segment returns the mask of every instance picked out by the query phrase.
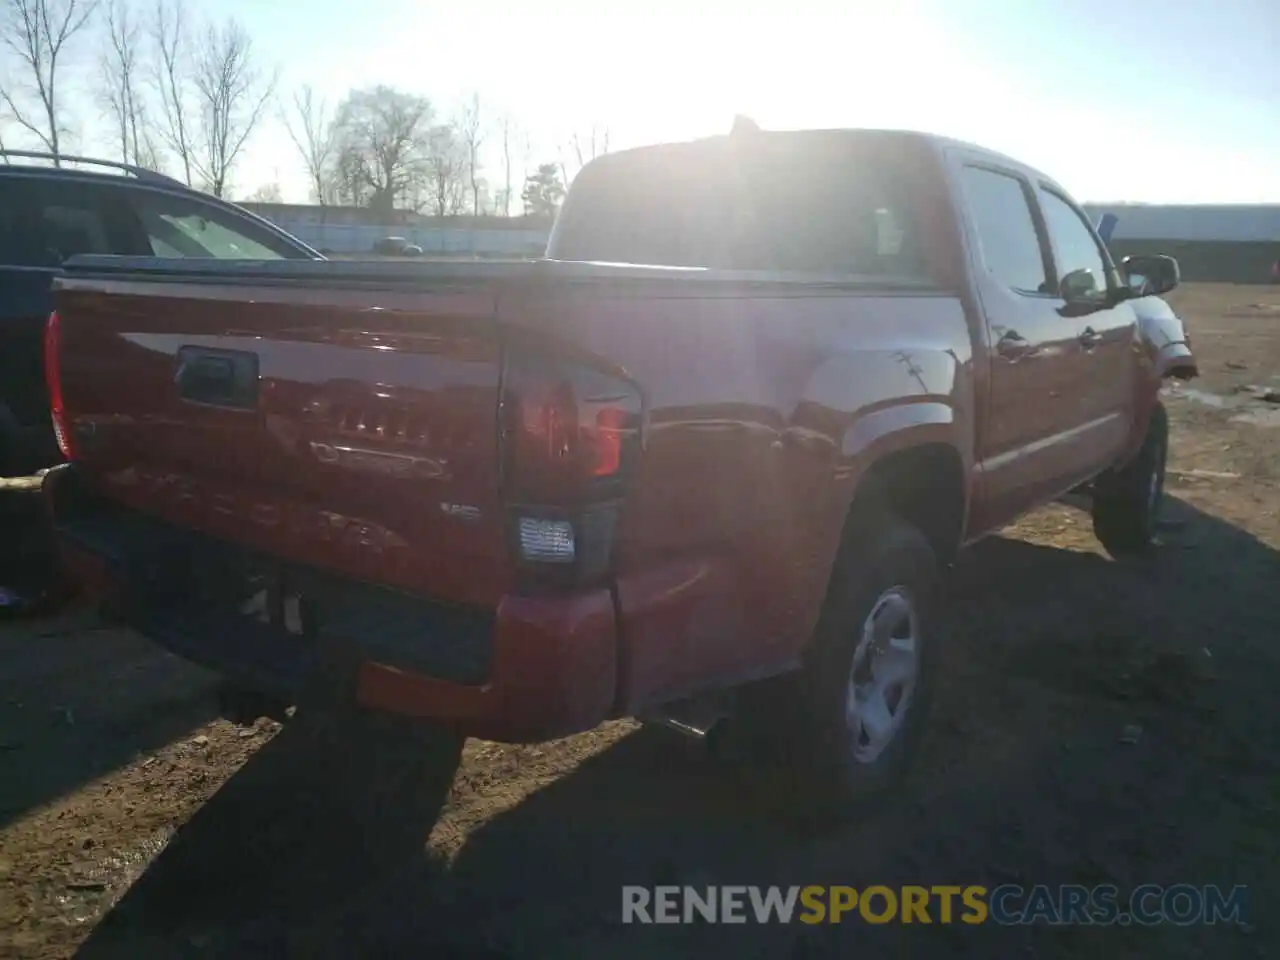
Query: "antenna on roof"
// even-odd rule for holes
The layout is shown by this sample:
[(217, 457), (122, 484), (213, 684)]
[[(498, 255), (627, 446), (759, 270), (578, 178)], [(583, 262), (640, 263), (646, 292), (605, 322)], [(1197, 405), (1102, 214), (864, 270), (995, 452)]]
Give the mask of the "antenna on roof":
[(733, 124), (730, 132), (730, 136), (742, 136), (761, 132), (759, 125), (751, 118), (741, 114), (737, 114), (734, 118)]

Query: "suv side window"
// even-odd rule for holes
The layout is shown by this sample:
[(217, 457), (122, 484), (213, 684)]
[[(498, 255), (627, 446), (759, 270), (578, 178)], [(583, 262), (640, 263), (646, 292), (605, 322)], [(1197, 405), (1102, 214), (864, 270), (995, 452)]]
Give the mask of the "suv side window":
[(172, 258), (252, 259), (257, 260), (300, 259), (304, 254), (281, 242), (249, 221), (197, 200), (153, 190), (134, 190), (129, 192), (129, 199), (146, 235), (154, 256)]
[(0, 177), (0, 264), (11, 266), (57, 268), (68, 257), (78, 254), (139, 253), (138, 241), (129, 228), (127, 211), (111, 199), (110, 194), (89, 184), (39, 176), (12, 175)]
[(1042, 209), (1054, 251), (1059, 282), (1061, 278), (1074, 271), (1088, 270), (1093, 278), (1092, 290), (1084, 295), (1090, 298), (1104, 299), (1108, 291), (1108, 269), (1106, 260), (1087, 223), (1075, 208), (1054, 191), (1042, 189), (1040, 193)]
[(981, 167), (966, 166), (963, 173), (964, 188), (979, 239), (982, 259), (988, 271), (1000, 282), (1019, 293), (1042, 294), (1054, 292), (1047, 273), (1039, 235), (1022, 181), (1016, 177)]

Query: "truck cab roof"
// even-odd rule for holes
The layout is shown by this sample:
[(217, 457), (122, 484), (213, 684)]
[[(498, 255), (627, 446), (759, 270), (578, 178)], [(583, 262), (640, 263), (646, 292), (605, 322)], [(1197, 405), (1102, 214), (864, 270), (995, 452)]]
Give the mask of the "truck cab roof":
[(1061, 189), (1061, 185), (1042, 171), (999, 151), (954, 137), (906, 128), (812, 128), (789, 130), (744, 130), (688, 140), (646, 145), (605, 154), (593, 160), (584, 168), (609, 168), (616, 164), (645, 163), (655, 161), (670, 162), (678, 158), (725, 149), (732, 143), (755, 142), (768, 145), (771, 149), (796, 149), (831, 148), (843, 143), (852, 147), (863, 146), (885, 151), (896, 149), (926, 153), (961, 152), (969, 160), (1018, 171), (1031, 178)]

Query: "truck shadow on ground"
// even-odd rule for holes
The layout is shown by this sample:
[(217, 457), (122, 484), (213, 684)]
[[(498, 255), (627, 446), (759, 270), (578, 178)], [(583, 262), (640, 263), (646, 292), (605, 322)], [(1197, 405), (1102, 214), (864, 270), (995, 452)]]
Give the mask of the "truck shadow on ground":
[[(168, 656), (132, 632), (109, 628), (89, 609), (72, 607), (46, 618), (39, 607), (18, 612), (0, 607), (0, 804), (0, 829), (32, 810), (69, 793), (145, 753), (169, 743), (214, 717), (213, 675)], [(49, 588), (56, 563), (39, 494), (0, 490), (0, 586), (34, 598)]]
[[(121, 631), (87, 629), (79, 619), (64, 619), (10, 636), (0, 628), (0, 660), (11, 673), (0, 681), (0, 829), (26, 814), (180, 738), (215, 717), (214, 678), (156, 651), (138, 637)], [(42, 648), (35, 656), (26, 647), (34, 643)], [(39, 659), (39, 669), (29, 669), (32, 659)]]
[[(91, 609), (69, 607), (49, 618), (43, 606), (16, 608), (0, 606), (0, 794), (0, 827), (177, 738), (214, 717), (213, 675), (168, 656), (130, 631), (112, 629), (99, 621)], [(56, 605), (60, 598), (53, 573), (56, 566), (42, 503), (37, 493), (0, 490), (0, 588)]]
[(658, 731), (640, 731), (473, 830), (451, 864), (424, 856), (423, 842), (449, 794), (439, 759), (406, 742), (372, 756), (339, 757), (303, 728), (287, 726), (190, 820), (84, 944), (81, 958), (153, 956), (557, 956), (847, 956), (870, 945), (883, 957), (943, 954), (1066, 956), (1094, 948), (1112, 955), (1268, 955), (1277, 934), (1262, 916), (1243, 926), (1139, 929), (925, 926), (621, 926), (623, 884), (1058, 884), (1212, 883), (1274, 889), (1280, 876), (1275, 827), (1280, 777), (1280, 721), (1273, 706), (1280, 656), (1267, 642), (1280, 636), (1280, 555), (1247, 533), (1176, 500), (1167, 509), (1182, 529), (1149, 561), (1119, 565), (1097, 555), (999, 538), (980, 545), (966, 558), (953, 581), (954, 624), (947, 634), (939, 701), (912, 778), (878, 808), (836, 832), (798, 830), (753, 803), (732, 776)]

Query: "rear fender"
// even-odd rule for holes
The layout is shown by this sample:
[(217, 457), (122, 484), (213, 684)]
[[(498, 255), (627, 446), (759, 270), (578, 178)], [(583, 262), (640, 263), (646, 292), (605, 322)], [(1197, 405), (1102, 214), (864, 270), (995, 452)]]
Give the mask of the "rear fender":
[(865, 412), (850, 425), (841, 438), (840, 461), (836, 476), (839, 487), (833, 513), (823, 527), (823, 540), (820, 545), (821, 581), (814, 584), (812, 615), (800, 644), (806, 643), (821, 612), (822, 603), (830, 588), (830, 581), (849, 517), (860, 495), (866, 491), (876, 465), (885, 463), (890, 457), (928, 446), (943, 446), (955, 450), (960, 460), (964, 481), (962, 517), (959, 526), (962, 540), (969, 508), (969, 479), (972, 469), (972, 442), (966, 438), (967, 423), (953, 406), (941, 400), (922, 400), (896, 404)]
[(925, 401), (904, 403), (872, 411), (859, 418), (844, 435), (841, 447), (842, 458), (856, 467), (854, 475), (858, 476), (876, 460), (895, 452), (928, 443), (945, 443), (956, 447), (957, 427), (955, 412), (950, 405), (942, 402)]
[(960, 465), (961, 506), (956, 545), (963, 541), (970, 503), (970, 479), (973, 468), (972, 444), (968, 437), (971, 430), (958, 416), (956, 410), (945, 402), (928, 401), (902, 404), (873, 411), (860, 418), (845, 435), (842, 450), (844, 462), (850, 465), (849, 482), (841, 497), (843, 509), (841, 521), (835, 526), (841, 533), (858, 499), (868, 488), (868, 483), (877, 466), (886, 465), (891, 457), (928, 447), (949, 449), (955, 453)]

